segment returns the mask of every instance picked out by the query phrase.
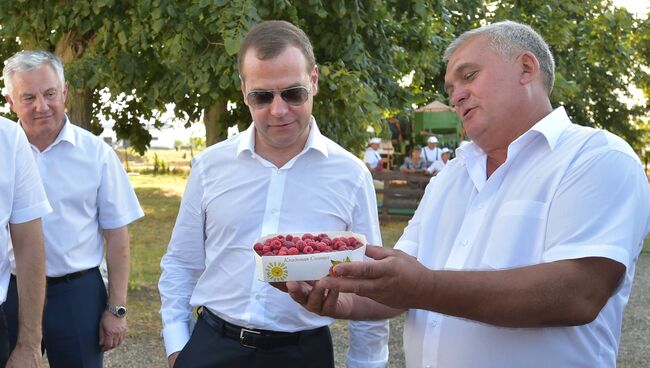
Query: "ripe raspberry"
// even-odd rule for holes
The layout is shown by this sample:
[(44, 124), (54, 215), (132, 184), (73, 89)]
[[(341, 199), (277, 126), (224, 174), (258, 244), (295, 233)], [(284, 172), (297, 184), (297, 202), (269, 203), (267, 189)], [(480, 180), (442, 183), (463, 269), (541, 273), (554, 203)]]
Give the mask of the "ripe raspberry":
[(283, 246), (283, 247), (280, 248), (278, 252), (279, 255), (282, 252), (286, 253), (284, 254), (286, 255), (288, 251), (288, 248), (287, 248)]
[(326, 245), (331, 246), (332, 242), (331, 239), (327, 238), (323, 238), (322, 240), (321, 238), (321, 242), (325, 243)]
[(295, 244), (299, 251), (302, 252), (307, 243), (303, 242), (305, 241), (299, 240), (295, 242)]
[(327, 234), (323, 233), (319, 234), (318, 236), (321, 240), (322, 242), (322, 239), (330, 238), (329, 237)]
[(282, 246), (282, 244), (280, 240), (275, 239), (275, 240), (272, 241), (271, 244), (272, 249), (277, 250), (279, 250)]
[(323, 252), (327, 246), (325, 243), (321, 242), (317, 242), (316, 245), (316, 250)]
[(313, 239), (314, 237), (315, 236), (309, 233), (305, 233), (302, 237), (302, 240)]
[(340, 250), (341, 247), (346, 247), (346, 243), (344, 241), (340, 240), (339, 240), (335, 242), (333, 246), (333, 249)]
[(349, 250), (347, 246), (343, 245), (339, 247), (338, 250), (339, 251), (344, 251)]
[(311, 245), (306, 245), (303, 250), (303, 253), (306, 254), (310, 254), (314, 252), (314, 250)]
[(353, 237), (349, 237), (347, 242), (348, 245), (354, 245), (357, 241), (357, 239)]
[(279, 240), (281, 240), (285, 239), (284, 235), (277, 235), (275, 238)]
[(257, 250), (262, 250), (264, 245), (263, 244), (258, 242), (259, 243), (255, 243), (253, 248), (255, 249), (253, 250), (259, 251)]
[(324, 252), (332, 252), (333, 250), (331, 246), (326, 246)]
[(264, 245), (262, 251), (265, 253), (270, 252), (272, 249), (273, 248), (269, 245)]
[(293, 239), (293, 235), (289, 234), (286, 236), (286, 240), (288, 241), (292, 241)]
[(295, 247), (291, 247), (293, 248), (289, 248), (287, 253), (289, 254), (287, 255), (296, 255), (300, 253), (300, 251)]
[(273, 253), (269, 251), (270, 252), (266, 252), (262, 255), (265, 256), (271, 256), (275, 255)]

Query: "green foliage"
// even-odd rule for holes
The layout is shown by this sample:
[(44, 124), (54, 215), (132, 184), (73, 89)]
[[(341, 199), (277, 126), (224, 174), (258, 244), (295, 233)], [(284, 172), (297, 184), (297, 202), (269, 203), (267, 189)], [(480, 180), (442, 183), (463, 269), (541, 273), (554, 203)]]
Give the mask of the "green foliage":
[[(512, 19), (527, 23), (539, 31), (549, 44), (556, 59), (557, 68), (556, 83), (551, 99), (554, 106), (563, 105), (575, 123), (603, 128), (623, 137), (636, 148), (642, 147), (647, 133), (639, 125), (639, 118), (647, 113), (648, 106), (634, 106), (630, 108), (620, 99), (621, 95), (629, 97), (628, 88), (632, 83), (642, 87), (647, 79), (648, 58), (637, 45), (647, 34), (648, 20), (643, 21), (635, 18), (623, 9), (613, 9), (611, 1), (591, 0), (573, 1), (557, 0), (541, 2), (508, 0), (499, 2), (493, 20)], [(646, 92), (650, 90), (645, 84)]]
[[(127, 138), (138, 152), (143, 153), (152, 138), (139, 118), (162, 125), (160, 118), (168, 103), (175, 103), (175, 115), (191, 122), (200, 121), (203, 112), (218, 102), (235, 102), (234, 108), (220, 115), (218, 128), (222, 133), (232, 124), (244, 128), (250, 124), (250, 115), (242, 101), (236, 58), (238, 48), (247, 30), (264, 19), (285, 19), (301, 27), (311, 37), (320, 71), (319, 91), (315, 100), (314, 115), (325, 133), (348, 149), (360, 151), (366, 143), (366, 125), (373, 125), (380, 135), (385, 135), (383, 118), (397, 114), (410, 115), (413, 104), (421, 105), (434, 99), (446, 100), (442, 89), (445, 66), (440, 60), (443, 50), (455, 35), (488, 21), (511, 19), (530, 23), (547, 39), (556, 56), (558, 67), (556, 86), (552, 98), (554, 104), (564, 104), (572, 118), (578, 123), (607, 128), (639, 147), (647, 140), (645, 126), (640, 118), (646, 114), (647, 106), (628, 107), (619, 101), (619, 94), (627, 94), (627, 86), (634, 83), (650, 94), (650, 80), (648, 76), (650, 41), (648, 20), (635, 19), (625, 11), (612, 9), (610, 0), (491, 1), (488, 8), (482, 0), (443, 1), (429, 0), (331, 0), (289, 1), (285, 0), (199, 1), (145, 0), (134, 2), (104, 0), (58, 2), (0, 1), (0, 56), (7, 57), (19, 47), (55, 50), (65, 59), (67, 80), (73, 87), (93, 89), (93, 112), (115, 120), (117, 138)], [(109, 89), (113, 101), (119, 101), (122, 110), (100, 103), (98, 90)], [(402, 87), (397, 82), (413, 71), (413, 81), (410, 86)], [(21, 46), (14, 43), (20, 36)]]

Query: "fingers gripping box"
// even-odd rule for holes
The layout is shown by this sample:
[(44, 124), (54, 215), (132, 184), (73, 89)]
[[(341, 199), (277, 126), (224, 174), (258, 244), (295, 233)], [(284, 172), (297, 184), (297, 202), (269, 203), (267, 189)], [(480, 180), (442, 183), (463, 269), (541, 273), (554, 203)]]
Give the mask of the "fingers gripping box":
[(343, 231), (314, 234), (307, 233), (275, 234), (267, 235), (257, 240), (252, 248), (255, 258), (257, 275), (259, 280), (269, 282), (318, 280), (329, 273), (330, 268), (334, 265), (342, 262), (363, 261), (367, 242), (365, 236), (351, 232)]

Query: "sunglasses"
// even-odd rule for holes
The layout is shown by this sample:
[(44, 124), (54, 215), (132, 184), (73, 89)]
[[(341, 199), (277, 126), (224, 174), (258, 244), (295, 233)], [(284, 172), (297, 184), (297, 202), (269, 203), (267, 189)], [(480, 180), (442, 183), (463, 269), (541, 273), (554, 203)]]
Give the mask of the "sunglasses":
[(275, 90), (256, 90), (251, 92), (246, 96), (246, 100), (249, 106), (253, 107), (255, 109), (261, 109), (266, 107), (272, 103), (276, 93), (279, 93), (282, 99), (291, 106), (300, 106), (306, 102), (309, 96), (310, 90), (303, 86), (296, 86), (283, 89)]

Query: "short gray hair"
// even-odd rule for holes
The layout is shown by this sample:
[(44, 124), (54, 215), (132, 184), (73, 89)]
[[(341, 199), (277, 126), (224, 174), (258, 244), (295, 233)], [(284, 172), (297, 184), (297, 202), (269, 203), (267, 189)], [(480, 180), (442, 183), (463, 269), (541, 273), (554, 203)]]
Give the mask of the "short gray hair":
[(505, 59), (513, 58), (523, 51), (530, 51), (538, 60), (543, 77), (543, 82), (548, 94), (550, 95), (554, 85), (555, 63), (554, 58), (550, 50), (548, 45), (540, 35), (534, 30), (530, 26), (512, 21), (504, 21), (487, 25), (465, 32), (458, 37), (448, 46), (443, 55), (443, 61), (448, 62), (452, 54), (463, 44), (471, 38), (478, 36), (483, 36), (488, 39), (490, 47)]
[(27, 50), (18, 52), (9, 58), (6, 62), (3, 71), (3, 76), (5, 87), (5, 94), (11, 96), (13, 89), (12, 75), (16, 73), (29, 71), (37, 69), (46, 64), (51, 66), (56, 73), (61, 85), (61, 89), (64, 89), (65, 81), (63, 65), (61, 59), (55, 54), (51, 52), (42, 50)]

